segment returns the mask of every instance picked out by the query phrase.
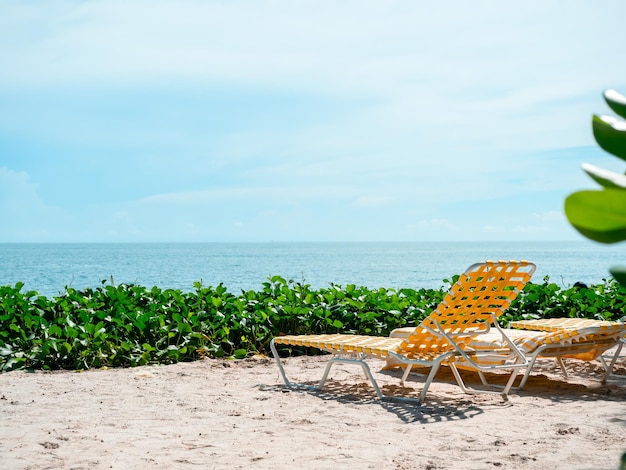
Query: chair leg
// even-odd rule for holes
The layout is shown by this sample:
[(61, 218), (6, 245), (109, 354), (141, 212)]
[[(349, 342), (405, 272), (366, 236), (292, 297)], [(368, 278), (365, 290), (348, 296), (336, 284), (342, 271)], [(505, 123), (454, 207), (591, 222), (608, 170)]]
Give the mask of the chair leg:
[(406, 365), (403, 375), (400, 381), (401, 386), (405, 386), (406, 379), (407, 379), (412, 368), (412, 364), (407, 364), (409, 365)]
[(270, 348), (281, 375), (285, 384), (289, 387), (294, 387), (299, 384), (292, 384), (287, 377), (286, 373), (283, 366), (275, 346), (275, 342), (273, 339), (270, 343)]
[[(452, 361), (449, 366), (457, 383), (463, 392), (470, 394), (493, 393), (492, 391), (474, 389), (467, 387), (464, 382), (455, 364)], [(477, 371), (483, 385), (489, 385), (481, 371)]]
[(452, 361), (449, 365), (449, 366), (457, 383), (462, 390), (466, 393), (470, 393), (471, 391), (464, 383), (456, 366)]
[(483, 385), (488, 386), (489, 384), (483, 372), (479, 370), (477, 372), (481, 381)]
[(556, 357), (556, 360), (560, 368), (563, 375), (564, 375), (565, 379), (568, 379), (569, 377), (563, 358), (559, 356), (560, 357)]
[(381, 391), (368, 365), (363, 361), (361, 361), (361, 365), (365, 374), (368, 376), (373, 387), (374, 388), (379, 399), (381, 399), (385, 398), (385, 397)]
[(380, 389), (369, 367), (362, 358), (353, 359), (338, 357), (332, 357), (328, 362), (322, 377), (317, 386), (314, 386), (291, 382), (288, 378), (281, 360), (276, 349), (274, 340), (272, 340), (270, 344), (270, 348), (284, 382), (288, 387), (309, 390), (321, 390), (325, 383), (329, 374), (330, 370), (335, 363), (356, 364), (361, 366), (366, 376), (370, 381), (379, 399), (386, 398)]
[(522, 390), (526, 383), (537, 359), (538, 355), (536, 354), (537, 353), (533, 354), (527, 366), (526, 370), (522, 379), (518, 387), (517, 388), (518, 390)]
[(606, 370), (605, 374), (602, 380), (602, 383), (606, 383), (609, 378), (611, 377), (614, 366), (619, 356), (624, 345), (624, 340), (621, 340), (609, 364), (607, 366), (603, 359), (604, 367), (605, 365)]
[(318, 386), (320, 390), (326, 381), (328, 374), (332, 366), (336, 363), (353, 364), (357, 364), (361, 366), (366, 376), (370, 381), (379, 399), (383, 399), (385, 397), (382, 393), (369, 367), (365, 361), (361, 358), (357, 359), (353, 359), (338, 357), (332, 357), (329, 361), (326, 367), (323, 377)]
[(476, 394), (491, 394), (496, 393), (500, 394), (504, 401), (508, 401), (508, 394), (513, 387), (513, 385), (519, 373), (519, 369), (523, 366), (514, 367), (504, 387), (497, 385), (493, 385), (489, 384), (483, 372), (479, 370), (476, 371), (480, 378), (483, 385), (492, 387), (493, 388), (502, 388), (502, 392), (498, 392), (490, 390), (484, 390), (472, 389), (466, 386), (457, 368), (454, 363), (450, 363), (449, 365), (459, 386), (465, 393)]
[(321, 389), (325, 383), (325, 382), (334, 363), (333, 358), (331, 358), (328, 362), (322, 377), (318, 385), (318, 388)]
[(442, 361), (439, 361), (432, 364), (430, 372), (425, 382), (419, 397), (419, 402), (423, 402), (430, 385), (436, 375)]
[[(281, 360), (276, 348), (275, 342), (273, 339), (270, 343), (270, 348), (284, 382), (288, 387), (309, 390), (320, 390), (324, 385), (328, 377), (330, 370), (335, 363), (356, 364), (360, 365), (364, 373), (371, 383), (379, 399), (383, 400), (415, 402), (419, 403), (423, 402), (430, 386), (436, 375), (442, 362), (447, 361), (453, 353), (444, 354), (434, 362), (413, 361), (413, 363), (407, 362), (405, 371), (403, 375), (401, 383), (403, 386), (411, 370), (413, 364), (420, 364), (430, 366), (430, 371), (428, 375), (418, 398), (409, 397), (389, 396), (383, 394), (365, 359), (364, 355), (360, 354), (355, 358), (348, 358), (339, 356), (335, 356), (329, 359), (321, 379), (317, 386), (314, 386), (291, 382), (288, 378)], [(463, 384), (462, 388), (466, 389)]]
[(517, 378), (519, 372), (519, 368), (514, 368), (512, 372), (502, 393), (502, 396), (505, 401), (509, 400), (508, 399), (508, 394), (511, 389), (512, 388), (516, 378)]

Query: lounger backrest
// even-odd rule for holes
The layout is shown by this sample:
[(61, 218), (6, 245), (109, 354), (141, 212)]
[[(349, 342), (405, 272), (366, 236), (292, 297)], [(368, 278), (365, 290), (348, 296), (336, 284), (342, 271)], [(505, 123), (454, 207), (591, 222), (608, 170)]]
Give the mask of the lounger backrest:
[(531, 278), (536, 268), (535, 264), (527, 261), (486, 261), (471, 266), (462, 274), (435, 310), (418, 325), (402, 344), (401, 348), (407, 352), (438, 353), (442, 350), (448, 350), (452, 347), (446, 338), (436, 333), (441, 327), (460, 344), (468, 342), (473, 334), (487, 330), (494, 314), (497, 318), (503, 314)]

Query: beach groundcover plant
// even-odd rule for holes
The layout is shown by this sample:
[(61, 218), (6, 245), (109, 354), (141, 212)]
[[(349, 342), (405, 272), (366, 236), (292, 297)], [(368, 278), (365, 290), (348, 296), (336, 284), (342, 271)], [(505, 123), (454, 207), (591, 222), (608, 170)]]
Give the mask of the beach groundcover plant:
[[(299, 334), (348, 333), (386, 336), (395, 328), (417, 324), (435, 308), (459, 275), (444, 280), (440, 289), (384, 288), (372, 289), (349, 284), (344, 287), (334, 284), (314, 290), (309, 284), (272, 276), (258, 292), (252, 290), (234, 294), (221, 284), (214, 287), (196, 283), (190, 292), (135, 285), (107, 285), (104, 280), (100, 287), (78, 290), (68, 287), (61, 294), (49, 298), (34, 291), (24, 291), (22, 282), (12, 286), (0, 286), (0, 371), (19, 369), (77, 369), (163, 364), (194, 360), (204, 357), (238, 359), (257, 354), (268, 354), (270, 339), (281, 334)], [(611, 279), (587, 289), (562, 288), (545, 277), (542, 283), (528, 283), (501, 319), (502, 324), (521, 319), (560, 317), (584, 317), (612, 320), (626, 315), (624, 300), (626, 289)], [(314, 353), (300, 347), (284, 351), (290, 354)]]

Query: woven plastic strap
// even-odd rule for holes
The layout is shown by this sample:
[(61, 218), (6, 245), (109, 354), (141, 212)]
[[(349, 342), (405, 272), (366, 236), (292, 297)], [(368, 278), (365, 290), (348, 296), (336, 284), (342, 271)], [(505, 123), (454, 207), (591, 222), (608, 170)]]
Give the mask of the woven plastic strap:
[(579, 318), (550, 318), (552, 319), (527, 320), (511, 322), (510, 327), (514, 331), (545, 332), (540, 344), (556, 344), (561, 340), (565, 345), (569, 343), (575, 345), (582, 342), (596, 343), (597, 347), (585, 353), (574, 353), (570, 355), (564, 354), (563, 357), (569, 357), (589, 361), (594, 359), (616, 344), (622, 336), (626, 335), (626, 327), (622, 321), (609, 321)]
[(449, 334), (455, 337), (456, 342), (461, 346), (469, 341), (472, 332), (484, 331), (494, 315), (496, 318), (503, 314), (531, 278), (535, 270), (535, 264), (525, 261), (486, 261), (472, 266), (459, 278), (439, 305), (404, 341), (401, 346), (404, 351), (415, 354), (445, 350), (449, 350), (451, 346), (444, 337), (431, 333), (439, 330), (437, 324)]
[(555, 332), (561, 330), (581, 330), (590, 328), (594, 329), (593, 333), (606, 333), (610, 334), (622, 331), (626, 332), (624, 323), (620, 322), (578, 318), (553, 318), (549, 319), (527, 320), (511, 322), (510, 328), (528, 330)]
[(324, 335), (306, 335), (280, 336), (275, 339), (275, 343), (296, 346), (311, 347), (337, 353), (360, 353), (382, 357), (387, 357), (390, 351), (397, 351), (402, 341), (398, 338), (380, 337), (360, 335), (340, 334), (328, 334)]
[(376, 356), (382, 358), (388, 358), (391, 352), (400, 354), (409, 360), (416, 360), (428, 362), (437, 358), (441, 352), (431, 353), (427, 352), (412, 354), (406, 354), (400, 350), (400, 345), (403, 340), (399, 338), (379, 337), (361, 335), (339, 334), (333, 334), (331, 335), (305, 335), (285, 336), (275, 337), (275, 343), (280, 344), (296, 346), (311, 347), (337, 354), (364, 354), (370, 356)]

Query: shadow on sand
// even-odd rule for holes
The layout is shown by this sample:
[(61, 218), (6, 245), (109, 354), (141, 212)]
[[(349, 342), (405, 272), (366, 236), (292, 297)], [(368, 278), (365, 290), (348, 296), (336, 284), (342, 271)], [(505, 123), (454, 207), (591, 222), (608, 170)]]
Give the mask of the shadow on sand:
[[(486, 395), (463, 394), (460, 390), (451, 397), (430, 389), (423, 404), (417, 400), (421, 387), (422, 370), (416, 369), (416, 373), (411, 373), (407, 386), (398, 385), (402, 373), (399, 369), (376, 371), (379, 374), (398, 379), (398, 384), (386, 384), (381, 387), (382, 392), (391, 399), (379, 400), (369, 382), (365, 381), (351, 384), (340, 380), (336, 381), (329, 379), (322, 390), (314, 389), (318, 382), (308, 382), (303, 384), (312, 388), (290, 388), (284, 385), (263, 388), (267, 390), (307, 393), (323, 400), (328, 400), (355, 405), (377, 405), (389, 412), (397, 415), (403, 422), (424, 424), (469, 419), (485, 412), (486, 408), (499, 408), (516, 406), (515, 397), (533, 397), (546, 400), (554, 404), (578, 401), (618, 401), (622, 402), (626, 400), (626, 381), (622, 380), (605, 384), (591, 380), (591, 386), (576, 382), (577, 379), (586, 378), (601, 377), (600, 370), (578, 369), (570, 370), (570, 379), (565, 379), (550, 366), (531, 375), (523, 391), (515, 389), (510, 392), (510, 401), (503, 401), (496, 395), (489, 395), (490, 399), (480, 399)], [(453, 375), (448, 368), (441, 368), (434, 382), (456, 385)], [(463, 379), (472, 387), (482, 388), (478, 376), (470, 372), (462, 372)], [(505, 383), (509, 374), (486, 374), (488, 382), (497, 386)], [(626, 425), (626, 419), (616, 418), (615, 421), (622, 425)]]

